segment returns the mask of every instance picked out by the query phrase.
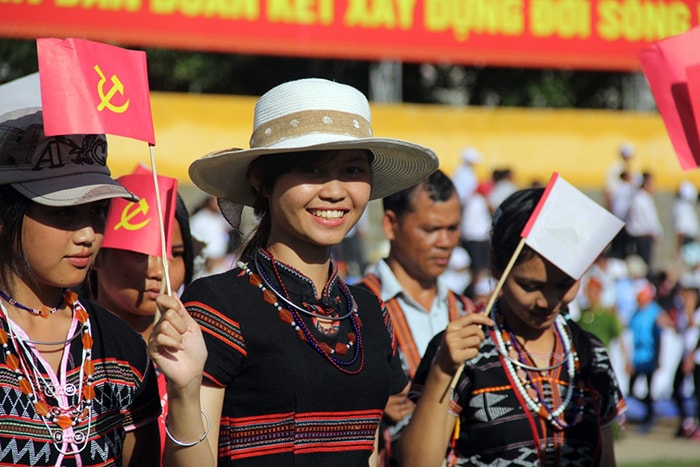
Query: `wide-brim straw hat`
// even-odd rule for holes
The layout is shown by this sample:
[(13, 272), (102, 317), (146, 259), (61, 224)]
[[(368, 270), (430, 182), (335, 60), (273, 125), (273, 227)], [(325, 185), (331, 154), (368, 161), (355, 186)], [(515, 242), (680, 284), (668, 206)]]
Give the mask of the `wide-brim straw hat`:
[(250, 140), (250, 149), (229, 149), (213, 152), (193, 162), (189, 168), (189, 174), (194, 184), (204, 191), (221, 199), (250, 206), (254, 204), (255, 196), (247, 174), (250, 162), (263, 155), (284, 155), (288, 157), (298, 152), (352, 149), (364, 149), (372, 152), (371, 173), (371, 199), (381, 198), (414, 185), (438, 169), (439, 161), (434, 152), (428, 148), (398, 139), (373, 137), (369, 104), (363, 93), (350, 86), (322, 79), (311, 78), (287, 82), (271, 89), (258, 100), (255, 108), (253, 133)]

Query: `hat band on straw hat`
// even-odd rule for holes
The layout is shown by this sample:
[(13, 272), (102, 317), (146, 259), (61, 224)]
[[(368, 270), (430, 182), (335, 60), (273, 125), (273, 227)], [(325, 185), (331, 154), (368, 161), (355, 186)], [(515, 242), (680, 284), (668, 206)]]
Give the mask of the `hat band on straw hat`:
[(296, 138), (305, 134), (320, 133), (344, 135), (359, 138), (365, 138), (373, 136), (370, 124), (366, 119), (358, 115), (339, 111), (319, 110), (308, 110), (285, 115), (261, 124), (255, 130), (250, 141), (251, 148), (257, 148), (272, 147), (287, 139)]
[(347, 150), (361, 150), (372, 152), (370, 164), (371, 180), (370, 200), (381, 198), (415, 184), (436, 170), (440, 164), (433, 150), (409, 142), (390, 138), (373, 137), (369, 102), (361, 92), (350, 86), (322, 79), (303, 79), (280, 84), (262, 95), (255, 106), (253, 133), (250, 139), (250, 149), (227, 149), (210, 153), (192, 163), (189, 168), (189, 174), (194, 184), (204, 191), (218, 198), (255, 207), (257, 191), (252, 187), (248, 172), (252, 161), (262, 156), (289, 157), (310, 151), (317, 153), (326, 151), (334, 153)]

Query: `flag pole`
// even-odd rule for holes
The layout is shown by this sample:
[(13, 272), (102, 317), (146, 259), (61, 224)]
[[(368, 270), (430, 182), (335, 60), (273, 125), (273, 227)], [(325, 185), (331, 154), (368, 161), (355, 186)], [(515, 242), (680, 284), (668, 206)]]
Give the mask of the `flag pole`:
[[(488, 315), (496, 300), (506, 280), (526, 243), (526, 238), (522, 237), (510, 259), (505, 269), (501, 275), (495, 287), (485, 308), (480, 313)], [(443, 402), (444, 398), (450, 391), (454, 391), (464, 369), (464, 363), (457, 370), (451, 379), (450, 383), (443, 393), (440, 402)]]
[[(165, 293), (170, 296), (172, 293), (169, 275), (167, 255), (167, 247), (164, 222), (161, 201), (160, 192), (155, 162), (154, 146), (149, 143), (150, 160), (155, 194), (158, 222), (159, 220), (159, 228), (161, 248), (161, 261), (163, 269), (163, 285), (160, 287), (162, 292), (165, 287)], [(156, 312), (156, 320), (159, 318)]]

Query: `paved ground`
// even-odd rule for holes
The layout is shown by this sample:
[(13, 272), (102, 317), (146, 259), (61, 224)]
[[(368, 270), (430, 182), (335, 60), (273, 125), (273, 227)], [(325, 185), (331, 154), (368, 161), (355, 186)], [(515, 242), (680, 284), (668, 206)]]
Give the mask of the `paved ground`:
[(677, 427), (677, 422), (675, 418), (664, 418), (659, 421), (651, 432), (644, 434), (639, 433), (635, 424), (628, 423), (620, 439), (616, 440), (615, 445), (616, 459), (619, 465), (624, 467), (625, 464), (658, 461), (677, 461), (677, 465), (685, 467), (694, 466), (700, 466), (700, 440), (675, 439), (674, 434)]

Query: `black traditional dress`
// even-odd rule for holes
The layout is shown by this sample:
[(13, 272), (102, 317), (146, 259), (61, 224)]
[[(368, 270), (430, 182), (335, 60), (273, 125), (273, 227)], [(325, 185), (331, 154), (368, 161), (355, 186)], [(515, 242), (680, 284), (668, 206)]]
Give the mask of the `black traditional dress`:
[[(318, 301), (312, 282), (298, 271), (273, 259), (262, 251), (235, 270), (197, 280), (186, 289), (181, 300), (202, 328), (208, 351), (204, 377), (211, 383), (225, 388), (218, 446), (219, 466), (366, 466), (373, 449), (375, 434), (389, 395), (399, 393), (407, 383), (398, 358), (388, 315), (377, 297), (363, 289), (345, 286), (334, 270)], [(309, 315), (284, 302), (280, 295), (300, 307), (306, 303), (309, 310), (333, 309), (328, 320)]]

